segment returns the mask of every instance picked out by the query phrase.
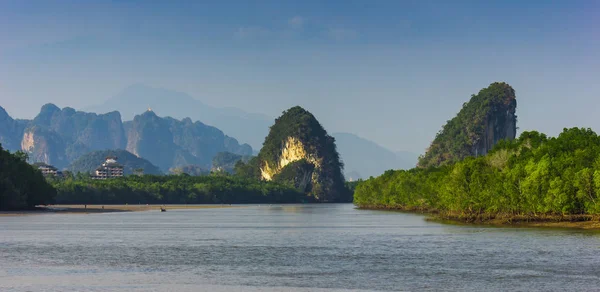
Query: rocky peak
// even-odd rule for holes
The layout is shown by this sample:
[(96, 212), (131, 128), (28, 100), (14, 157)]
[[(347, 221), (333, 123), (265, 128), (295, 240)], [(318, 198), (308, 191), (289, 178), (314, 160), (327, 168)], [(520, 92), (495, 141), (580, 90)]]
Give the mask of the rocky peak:
[(276, 120), (269, 133), (258, 156), (258, 165), (261, 177), (265, 180), (273, 180), (294, 185), (319, 201), (331, 202), (337, 200), (346, 195), (342, 171), (343, 166), (335, 145), (335, 139), (329, 135), (311, 113), (300, 107), (296, 106), (286, 111)]
[(146, 158), (164, 170), (185, 165), (198, 165), (207, 169), (211, 167), (213, 157), (219, 152), (228, 151), (236, 154), (247, 155), (252, 154), (252, 149), (247, 149), (239, 145), (236, 140), (229, 140), (222, 131), (214, 127), (206, 125), (198, 121), (193, 122), (190, 118), (179, 120), (169, 117), (159, 117), (152, 111), (147, 111), (140, 115), (137, 115), (128, 127), (128, 141), (127, 150), (140, 157)]
[(439, 166), (459, 161), (469, 156), (485, 155), (499, 141), (505, 139), (513, 140), (516, 136), (517, 122), (516, 109), (517, 103), (514, 89), (506, 83), (496, 82), (481, 90), (477, 95), (473, 95), (468, 103), (465, 103), (455, 118), (449, 121), (438, 134), (425, 154), (419, 158), (419, 167)]

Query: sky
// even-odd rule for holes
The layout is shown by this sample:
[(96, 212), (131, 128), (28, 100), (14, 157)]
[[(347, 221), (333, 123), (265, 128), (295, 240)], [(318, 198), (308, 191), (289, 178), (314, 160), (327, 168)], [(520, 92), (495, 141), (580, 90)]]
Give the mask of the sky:
[(0, 0), (0, 104), (15, 118), (33, 118), (43, 104), (50, 102), (79, 109), (106, 101), (131, 84), (142, 84), (185, 92), (209, 105), (238, 108), (275, 117), (291, 106), (300, 105), (312, 112), (330, 132), (349, 132), (374, 141), (390, 149), (422, 153), (445, 122), (453, 117), (472, 94), (496, 81), (508, 82), (516, 90), (519, 131), (536, 130), (555, 136), (566, 127), (589, 127), (600, 133), (600, 1), (588, 0), (554, 1), (455, 1), (346, 0), (312, 1), (227, 0), (213, 1), (106, 1)]

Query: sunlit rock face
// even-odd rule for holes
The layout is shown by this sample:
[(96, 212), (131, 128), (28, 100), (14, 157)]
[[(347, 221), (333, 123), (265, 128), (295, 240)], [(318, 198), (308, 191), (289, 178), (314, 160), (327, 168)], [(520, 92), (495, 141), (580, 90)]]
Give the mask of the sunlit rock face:
[(312, 114), (300, 107), (294, 107), (284, 112), (282, 116), (276, 119), (275, 123), (272, 127), (258, 156), (259, 161), (260, 175), (263, 180), (272, 180), (292, 185), (305, 192), (317, 200), (327, 202), (335, 201), (346, 194), (346, 189), (344, 185), (344, 178), (342, 173), (343, 167), (335, 145), (335, 141), (323, 128)]
[(312, 164), (319, 169), (321, 163), (313, 156), (315, 155), (310, 155), (306, 152), (305, 147), (299, 139), (294, 137), (288, 137), (284, 142), (278, 162), (275, 167), (270, 166), (267, 161), (264, 162), (264, 166), (260, 168), (262, 178), (265, 180), (272, 180), (274, 175), (280, 172), (284, 167), (293, 162), (299, 161), (303, 159)]
[(30, 161), (37, 162), (43, 162), (61, 168), (67, 166), (68, 160), (65, 153), (66, 145), (62, 137), (57, 134), (56, 133), (37, 126), (33, 126), (25, 130), (21, 142), (21, 150), (28, 154)]

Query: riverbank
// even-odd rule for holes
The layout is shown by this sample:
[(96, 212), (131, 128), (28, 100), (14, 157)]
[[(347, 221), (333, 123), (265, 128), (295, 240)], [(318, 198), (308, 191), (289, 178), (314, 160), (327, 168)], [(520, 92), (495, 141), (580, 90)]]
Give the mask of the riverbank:
[(57, 205), (39, 206), (34, 209), (18, 211), (0, 211), (0, 216), (12, 216), (29, 215), (54, 213), (67, 214), (82, 214), (99, 213), (122, 212), (149, 211), (152, 210), (160, 211), (160, 208), (163, 207), (168, 210), (181, 209), (202, 209), (225, 208), (233, 207), (230, 205), (195, 205), (175, 204), (173, 205)]
[(447, 224), (484, 225), (496, 226), (533, 227), (566, 228), (596, 230), (600, 230), (600, 215), (523, 215), (501, 214), (462, 214), (446, 212), (441, 212), (437, 210), (380, 206), (360, 207), (356, 207), (360, 209), (371, 210), (389, 211), (406, 213), (419, 214), (427, 216), (426, 220), (429, 221)]

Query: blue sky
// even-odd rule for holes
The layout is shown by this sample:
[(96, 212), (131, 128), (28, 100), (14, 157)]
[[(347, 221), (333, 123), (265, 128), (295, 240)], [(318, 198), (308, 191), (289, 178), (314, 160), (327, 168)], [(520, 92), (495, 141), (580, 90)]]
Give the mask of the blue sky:
[(313, 112), (330, 132), (344, 131), (354, 133), (394, 150), (407, 150), (422, 153), (441, 126), (457, 112), (470, 95), (496, 81), (507, 81), (517, 91), (519, 124), (521, 130), (538, 130), (555, 136), (563, 127), (582, 126), (600, 130), (600, 1), (280, 1), (50, 1), (0, 0), (0, 103), (13, 117), (32, 118), (46, 102), (80, 108), (100, 103), (129, 85), (139, 83), (186, 92), (210, 105), (234, 107), (275, 116), (288, 107), (301, 105)]

